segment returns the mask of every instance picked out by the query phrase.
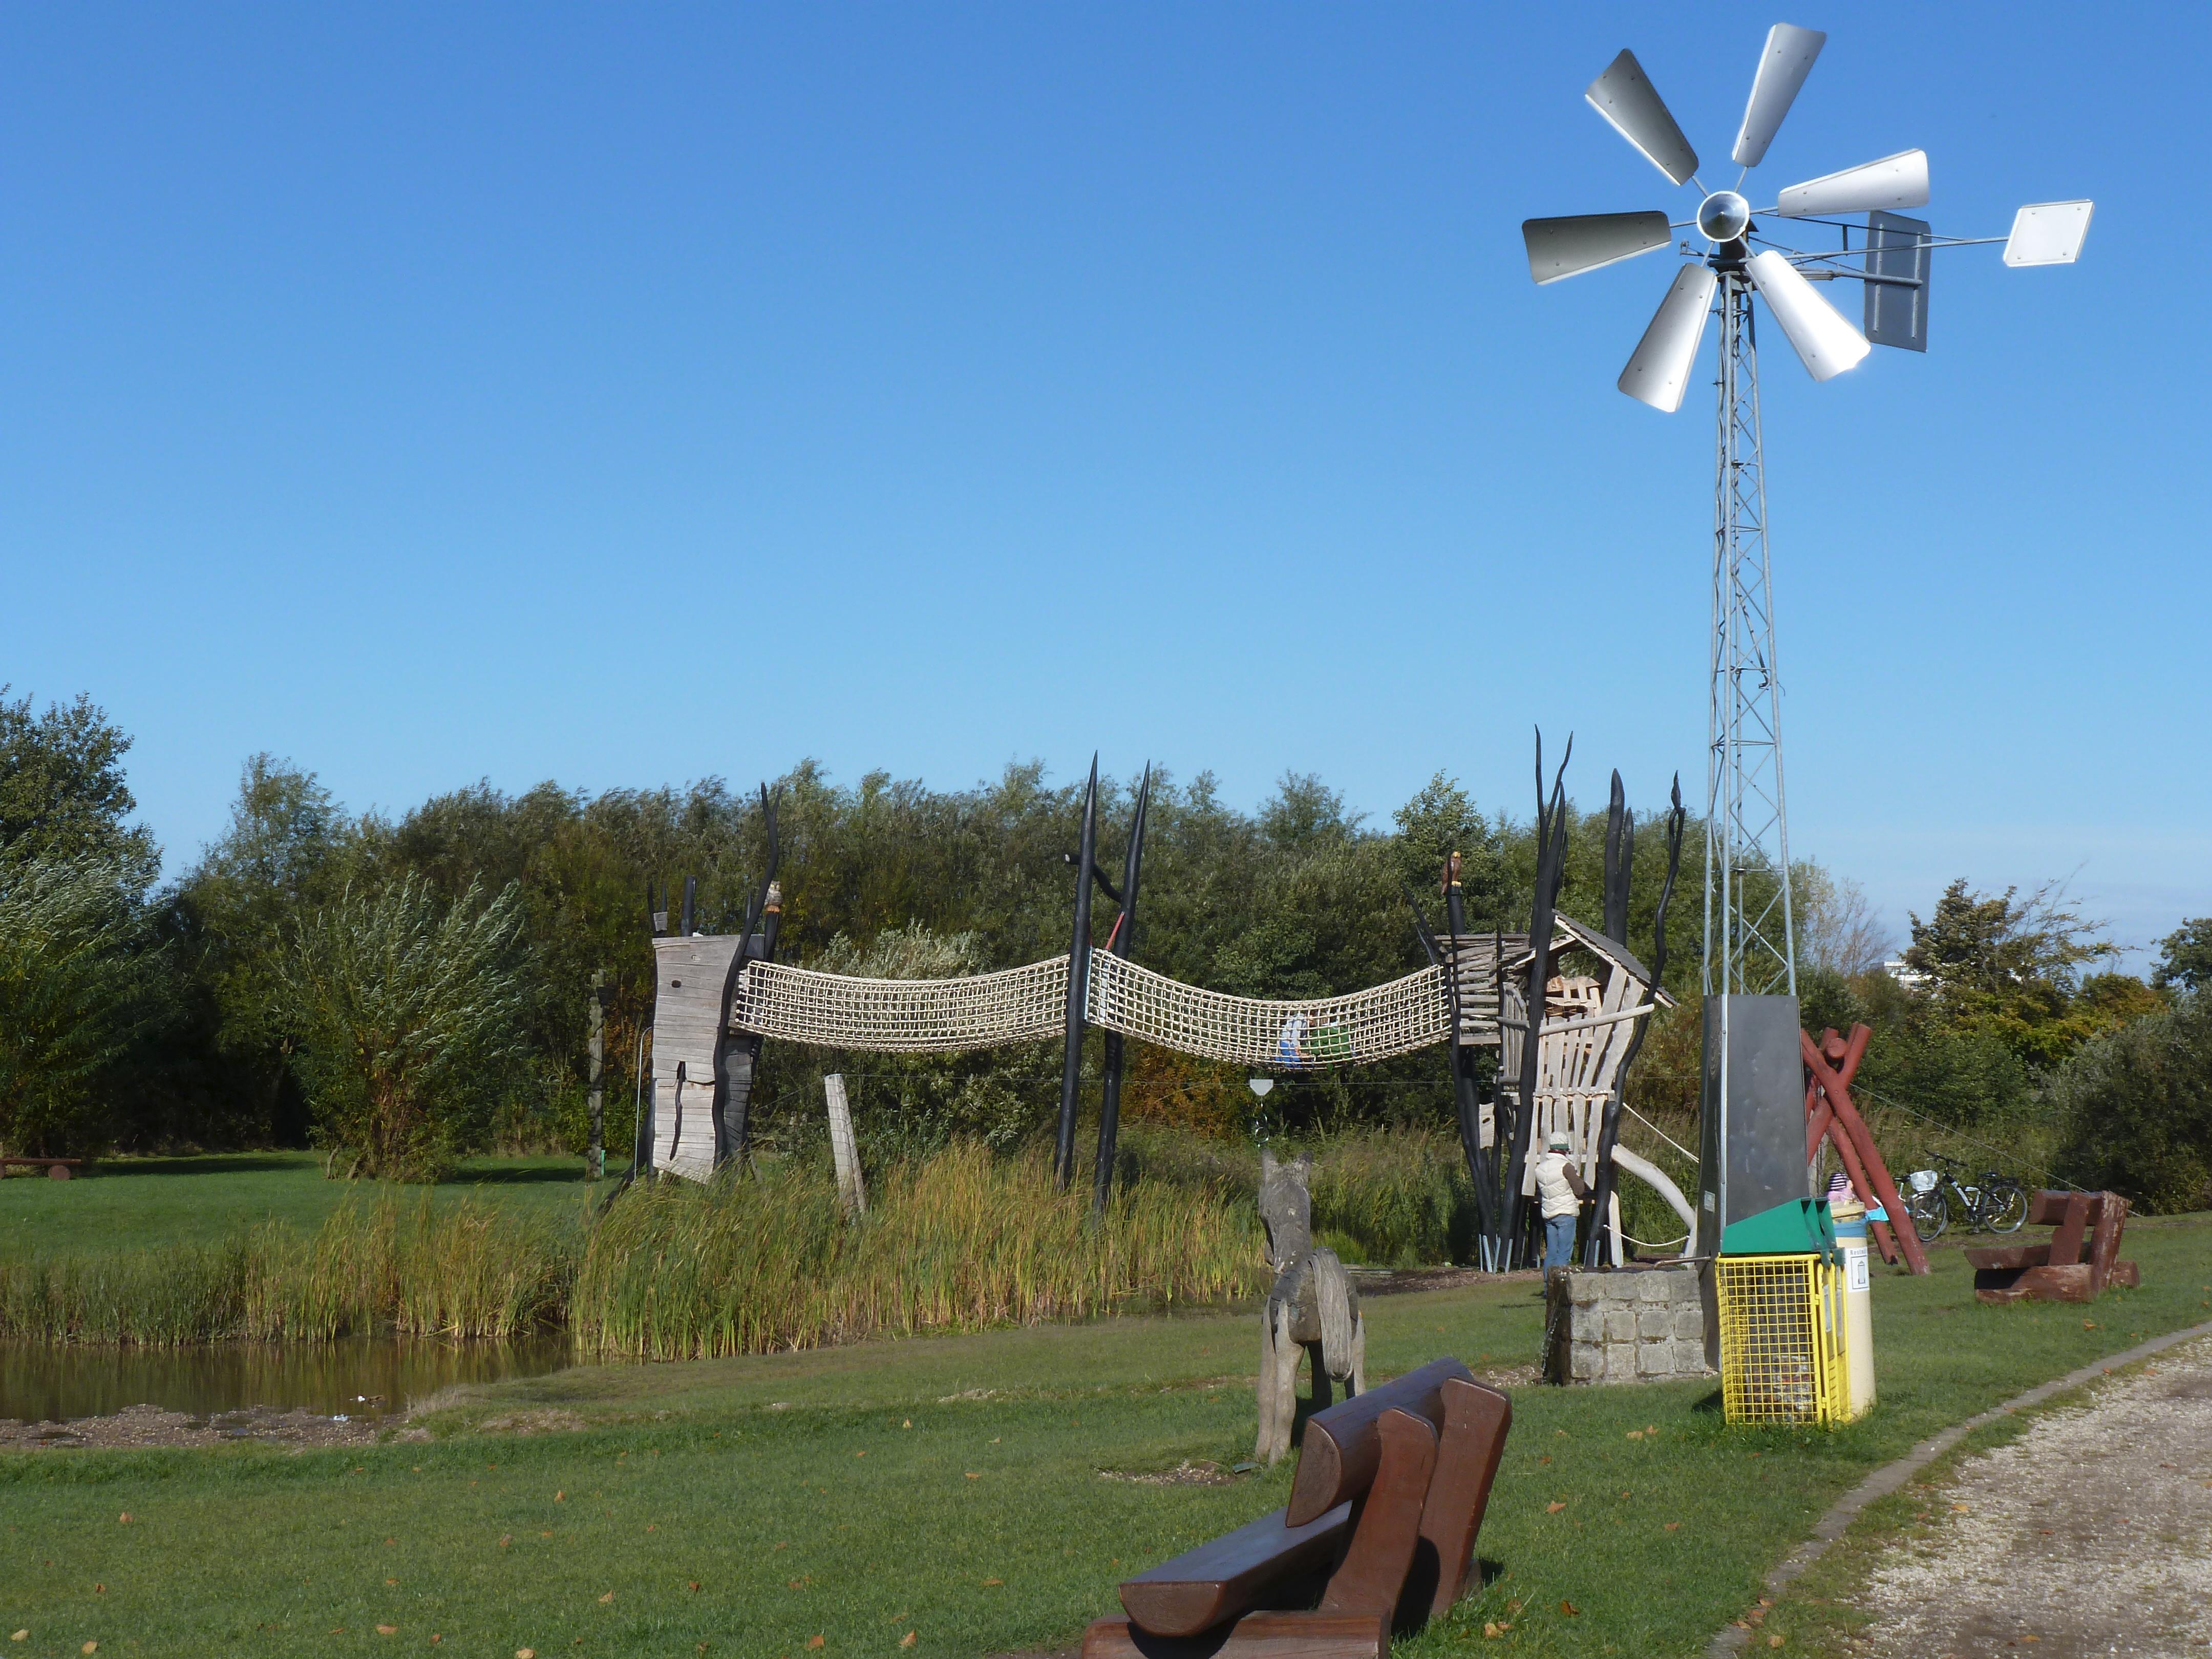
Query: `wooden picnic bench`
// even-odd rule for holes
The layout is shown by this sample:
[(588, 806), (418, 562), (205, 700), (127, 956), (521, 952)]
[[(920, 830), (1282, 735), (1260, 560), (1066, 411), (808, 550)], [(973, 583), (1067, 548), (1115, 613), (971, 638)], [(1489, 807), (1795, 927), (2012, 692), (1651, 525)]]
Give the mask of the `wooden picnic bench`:
[(76, 1170), (82, 1166), (84, 1160), (79, 1158), (54, 1158), (10, 1155), (0, 1157), (0, 1176), (4, 1176), (11, 1167), (45, 1168), (49, 1177), (55, 1180), (70, 1180)]
[(2128, 1200), (2114, 1192), (2068, 1193), (2040, 1189), (2031, 1196), (2027, 1220), (2033, 1224), (2054, 1226), (2052, 1238), (2045, 1244), (1969, 1248), (1964, 1254), (1974, 1269), (1977, 1299), (1993, 1304), (2029, 1299), (2069, 1302), (2093, 1301), (2109, 1284), (2133, 1287), (2141, 1282), (2137, 1263), (2117, 1259), (2129, 1207)]
[(1408, 1628), (1448, 1609), (1467, 1589), (1478, 1531), (1510, 1425), (1511, 1404), (1504, 1394), (1475, 1382), (1463, 1364), (1447, 1358), (1311, 1416), (1288, 1505), (1121, 1583), (1123, 1617), (1097, 1620), (1085, 1633), (1083, 1659), (1384, 1659), (1393, 1627)]

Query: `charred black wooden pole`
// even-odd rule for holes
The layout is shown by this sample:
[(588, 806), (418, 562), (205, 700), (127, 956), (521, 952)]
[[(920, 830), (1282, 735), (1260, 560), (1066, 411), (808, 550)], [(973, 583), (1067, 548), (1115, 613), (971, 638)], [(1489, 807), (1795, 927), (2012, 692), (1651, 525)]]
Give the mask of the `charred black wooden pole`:
[(1055, 1146), (1054, 1176), (1059, 1189), (1068, 1189), (1073, 1176), (1076, 1122), (1089, 973), (1091, 892), (1096, 849), (1097, 768), (1095, 754), (1085, 798), (1079, 848), (1075, 860), (1077, 875), (1068, 982), (1063, 1073)]
[(1458, 953), (1467, 932), (1462, 879), (1462, 856), (1455, 850), (1449, 857), (1443, 883), (1448, 932), (1453, 942), (1452, 961), (1446, 972), (1450, 1001), (1449, 1055), (1460, 1138), (1477, 1201), (1480, 1229), (1486, 1237), (1495, 1231), (1497, 1202), (1494, 1178), (1480, 1145), (1480, 1107), (1473, 1073), (1474, 1053), (1463, 1042)]
[(612, 994), (603, 969), (594, 969), (587, 1010), (588, 1105), (589, 1141), (587, 1148), (587, 1180), (596, 1181), (605, 1174), (604, 1115), (604, 1036), (605, 1012)]
[[(1104, 1040), (1103, 1078), (1094, 1183), (1093, 1212), (1103, 1214), (1110, 1199), (1115, 1171), (1120, 1102), (1124, 1066), (1125, 1038), (1119, 1030), (1109, 1030)], [(1136, 922), (1139, 874), (1149, 794), (1149, 765), (1147, 762), (1133, 810), (1125, 859), (1119, 914), (1107, 949), (1126, 961), (1132, 954)]]
[[(1594, 1191), (1595, 1218), (1585, 1261), (1597, 1266), (1600, 1233), (1604, 1230), (1618, 1176), (1612, 1154), (1618, 1141), (1625, 1082), (1656, 1014), (1639, 1021), (1616, 1072), (1613, 1092), (1606, 1107), (1597, 1152), (1598, 1172)], [(1672, 808), (1665, 821), (1668, 842), (1668, 868), (1656, 912), (1650, 966), (1652, 992), (1660, 990), (1668, 957), (1667, 920), (1679, 868), (1686, 819), (1677, 774), (1672, 787)]]
[[(1616, 768), (1612, 774), (1604, 849), (1603, 933), (1614, 942), (1626, 946), (1632, 878), (1635, 822), (1626, 805), (1623, 781)], [(1605, 1106), (1595, 1153), (1597, 1188), (1583, 1243), (1582, 1258), (1588, 1266), (1600, 1266), (1611, 1232), (1607, 1224), (1613, 1183), (1608, 1174), (1621, 1105), (1620, 1075), (1616, 1071), (1613, 1090)]]
[(1505, 1181), (1502, 1243), (1506, 1253), (1505, 1267), (1516, 1267), (1527, 1242), (1522, 1238), (1527, 1216), (1522, 1189), (1535, 1121), (1540, 1033), (1546, 1010), (1555, 907), (1565, 848), (1565, 813), (1563, 785), (1564, 770), (1571, 755), (1571, 735), (1554, 780), (1548, 807), (1542, 793), (1540, 732), (1538, 741), (1539, 809), (1535, 890), (1529, 935), (1530, 954), (1518, 1105)]
[[(771, 798), (763, 783), (759, 794), (767, 843), (766, 866), (745, 913), (741, 939), (722, 998), (722, 1029), (726, 1032), (737, 980), (748, 963), (774, 959), (781, 917), (781, 892), (777, 878), (781, 854), (777, 813), (781, 793)], [(750, 1099), (765, 1040), (756, 1033), (732, 1036), (725, 1042), (717, 1089), (717, 1164), (732, 1159), (741, 1164), (749, 1152)]]

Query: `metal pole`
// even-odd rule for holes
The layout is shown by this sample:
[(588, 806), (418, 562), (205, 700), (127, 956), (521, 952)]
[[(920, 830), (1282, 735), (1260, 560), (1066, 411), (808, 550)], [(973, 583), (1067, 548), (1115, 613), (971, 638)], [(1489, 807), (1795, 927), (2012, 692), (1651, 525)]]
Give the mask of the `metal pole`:
[(1075, 1157), (1074, 1146), (1089, 972), (1092, 871), (1096, 849), (1097, 764), (1095, 753), (1085, 793), (1076, 871), (1076, 890), (1069, 969), (1063, 1073), (1055, 1146), (1054, 1176), (1058, 1188), (1065, 1192), (1072, 1183)]

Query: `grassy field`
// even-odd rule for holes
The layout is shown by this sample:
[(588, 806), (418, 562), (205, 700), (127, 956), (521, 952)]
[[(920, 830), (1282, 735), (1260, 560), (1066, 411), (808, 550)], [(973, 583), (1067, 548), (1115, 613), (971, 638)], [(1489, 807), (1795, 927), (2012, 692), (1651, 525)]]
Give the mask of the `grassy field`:
[[(350, 1196), (359, 1199), (364, 1184), (326, 1180), (317, 1153), (277, 1152), (106, 1160), (68, 1183), (19, 1173), (0, 1182), (0, 1260), (50, 1254), (94, 1254), (149, 1245), (213, 1243), (234, 1237), (265, 1221), (283, 1221), (312, 1231)], [(452, 1179), (428, 1189), (442, 1202), (465, 1198), (548, 1219), (580, 1216), (590, 1194), (607, 1188), (585, 1182), (582, 1159), (566, 1156), (468, 1159)]]
[[(436, 1439), (355, 1452), (40, 1452), (0, 1457), (0, 1629), (29, 1632), (10, 1652), (288, 1653), (425, 1647), (469, 1654), (975, 1655), (1062, 1645), (1112, 1602), (1119, 1577), (1284, 1502), (1291, 1466), (1212, 1486), (1109, 1479), (1244, 1457), (1252, 1440), (1255, 1318), (1216, 1316), (1117, 1321), (685, 1364), (586, 1368), (483, 1391), (430, 1418)], [(1940, 1249), (1929, 1279), (1876, 1278), (1875, 1306), (1883, 1405), (1869, 1420), (1834, 1432), (1727, 1430), (1710, 1386), (1516, 1392), (1516, 1424), (1479, 1547), (1491, 1581), (1480, 1597), (1396, 1650), (1435, 1656), (1482, 1640), (1485, 1620), (1510, 1623), (1502, 1644), (1540, 1654), (1690, 1654), (1758, 1595), (1759, 1578), (1837, 1494), (1934, 1429), (2150, 1334), (2211, 1319), (2212, 1216), (2132, 1225), (2145, 1285), (2094, 1307), (1980, 1307), (1956, 1249)], [(1541, 1306), (1524, 1282), (1370, 1301), (1370, 1364), (1384, 1376), (1446, 1352), (1496, 1366), (1534, 1358)]]

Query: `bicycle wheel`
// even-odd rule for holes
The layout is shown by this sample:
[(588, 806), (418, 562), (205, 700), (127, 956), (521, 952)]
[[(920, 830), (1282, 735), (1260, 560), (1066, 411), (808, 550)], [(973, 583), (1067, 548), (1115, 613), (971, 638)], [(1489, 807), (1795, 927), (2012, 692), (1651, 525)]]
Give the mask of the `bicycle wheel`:
[(1906, 1208), (1919, 1237), (1924, 1242), (1931, 1242), (1939, 1237), (1950, 1224), (1949, 1207), (1943, 1191), (1937, 1188), (1927, 1192), (1912, 1194), (1907, 1200)]
[(2008, 1178), (1996, 1178), (1985, 1184), (1986, 1226), (1993, 1232), (2008, 1234), (2016, 1231), (2025, 1222), (2028, 1207), (2027, 1194), (2021, 1182)]

